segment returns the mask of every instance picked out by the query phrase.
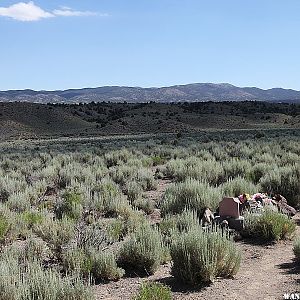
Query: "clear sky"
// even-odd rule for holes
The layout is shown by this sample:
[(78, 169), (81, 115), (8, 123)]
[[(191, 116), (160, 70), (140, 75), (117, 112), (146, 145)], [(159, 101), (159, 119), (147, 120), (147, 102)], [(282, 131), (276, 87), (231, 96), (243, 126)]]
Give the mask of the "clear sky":
[(199, 82), (226, 82), (241, 86), (255, 86), (263, 88), (279, 87), (300, 89), (300, 0), (108, 0), (37, 0), (33, 1), (21, 0), (0, 0), (0, 90), (13, 89), (62, 89), (101, 86), (105, 85), (152, 86), (163, 86)]

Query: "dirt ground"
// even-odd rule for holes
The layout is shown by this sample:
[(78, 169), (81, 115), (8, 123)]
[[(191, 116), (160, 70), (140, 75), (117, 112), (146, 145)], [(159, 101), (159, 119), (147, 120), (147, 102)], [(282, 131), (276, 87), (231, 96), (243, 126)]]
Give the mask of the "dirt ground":
[(300, 278), (297, 266), (293, 259), (292, 242), (287, 242), (269, 246), (253, 245), (238, 242), (238, 246), (242, 249), (243, 256), (240, 270), (234, 279), (217, 279), (211, 286), (198, 290), (193, 290), (177, 282), (170, 274), (171, 268), (170, 264), (163, 266), (152, 276), (145, 279), (139, 278), (124, 278), (117, 282), (113, 282), (96, 286), (95, 289), (96, 299), (116, 300), (123, 299), (131, 299), (138, 289), (143, 280), (148, 280), (161, 282), (170, 286), (173, 293), (174, 299), (201, 299), (205, 300), (216, 299), (229, 299), (233, 300), (238, 299), (283, 299), (283, 294), (288, 293), (299, 292)]
[[(291, 293), (300, 292), (300, 269), (294, 260), (293, 245), (293, 241), (285, 241), (270, 245), (258, 245), (252, 244), (248, 241), (238, 241), (237, 246), (242, 250), (242, 260), (240, 270), (234, 279), (218, 279), (210, 286), (196, 290), (193, 290), (189, 287), (183, 285), (175, 280), (171, 274), (171, 264), (161, 266), (155, 274), (147, 278), (123, 278), (117, 282), (112, 282), (105, 284), (101, 284), (94, 287), (96, 299), (115, 300), (130, 300), (137, 292), (140, 286), (143, 281), (155, 281), (163, 283), (171, 287), (173, 298), (177, 300), (181, 299), (192, 300), (201, 299), (205, 300), (216, 299), (244, 300), (261, 299), (267, 300), (282, 299), (285, 293)], [(156, 200), (165, 190), (170, 181), (165, 181), (161, 180), (157, 191), (149, 194), (150, 199)], [(297, 229), (296, 234), (300, 236), (300, 212), (294, 217), (297, 224)], [(151, 219), (154, 223), (160, 220), (159, 211), (155, 211)]]

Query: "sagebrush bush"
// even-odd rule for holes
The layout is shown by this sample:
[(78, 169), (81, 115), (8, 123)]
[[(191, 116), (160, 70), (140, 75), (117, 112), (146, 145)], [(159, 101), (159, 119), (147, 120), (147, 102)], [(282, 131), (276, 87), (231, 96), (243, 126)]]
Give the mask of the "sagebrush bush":
[(289, 204), (297, 206), (299, 205), (300, 197), (300, 164), (296, 164), (288, 167), (278, 167), (265, 174), (260, 180), (260, 185), (262, 190), (267, 192), (270, 194), (282, 194), (287, 200)]
[(198, 285), (212, 282), (217, 277), (230, 277), (236, 274), (239, 268), (241, 257), (240, 251), (239, 253), (234, 242), (217, 230), (207, 231), (206, 232), (199, 228), (200, 229), (193, 229), (179, 236), (171, 245), (171, 255), (173, 263), (172, 270), (173, 275), (184, 283), (192, 285)]
[(163, 165), (165, 161), (165, 159), (160, 156), (153, 156), (151, 157), (153, 164), (153, 166)]
[(19, 213), (14, 211), (12, 211), (5, 205), (7, 204), (3, 205), (0, 204), (0, 239), (2, 243), (9, 243), (19, 238), (24, 239), (29, 235), (30, 235), (30, 231), (28, 228), (28, 224), (23, 217), (23, 213)]
[(201, 214), (204, 208), (208, 207), (212, 210), (214, 210), (218, 207), (219, 203), (222, 199), (222, 194), (220, 189), (209, 186), (207, 183), (203, 183), (193, 179), (187, 179), (186, 181), (179, 183), (174, 184), (167, 188), (160, 205), (162, 215), (171, 214), (181, 213), (186, 209), (194, 210)]
[(138, 168), (138, 169), (132, 166), (124, 165), (117, 167), (111, 169), (110, 173), (110, 177), (118, 184), (125, 187), (128, 182), (131, 181), (136, 181), (144, 191), (156, 189), (157, 185), (157, 184), (153, 175), (151, 171), (145, 168)]
[(38, 224), (42, 222), (43, 216), (40, 212), (36, 211), (27, 211), (23, 213), (23, 217), (29, 228), (31, 228), (36, 224)]
[(208, 160), (203, 160), (195, 157), (184, 159), (176, 160), (171, 160), (166, 164), (165, 173), (166, 176), (173, 178), (178, 181), (183, 181), (189, 178), (195, 179), (196, 180), (205, 181), (212, 185), (215, 185), (223, 181), (225, 176), (224, 170), (222, 165), (214, 159)]
[(73, 241), (77, 246), (85, 250), (87, 250), (91, 248), (96, 249), (103, 249), (112, 244), (111, 238), (108, 236), (107, 231), (100, 221), (94, 223), (90, 225), (81, 224), (76, 226), (76, 232)]
[(89, 205), (88, 203), (89, 208), (103, 214), (107, 217), (117, 217), (125, 211), (130, 209), (129, 203), (126, 198), (122, 193), (118, 185), (111, 180), (106, 178), (99, 183), (92, 191), (90, 195)]
[(137, 199), (131, 204), (136, 208), (142, 210), (147, 214), (149, 215), (150, 214), (154, 211), (155, 205), (154, 201), (152, 201), (149, 199), (142, 197)]
[(172, 295), (171, 290), (170, 288), (159, 283), (153, 282), (147, 282), (142, 284), (137, 295), (133, 297), (133, 300), (170, 300), (172, 299)]
[(109, 222), (109, 223), (107, 227), (107, 233), (110, 238), (114, 241), (118, 241), (122, 240), (127, 233), (128, 233), (128, 229), (126, 225), (126, 220), (123, 219), (125, 218), (122, 218), (118, 217), (120, 218), (115, 218)]
[(82, 204), (82, 199), (81, 194), (77, 191), (73, 190), (75, 191), (68, 191), (63, 194), (62, 198), (57, 204), (55, 208), (55, 213), (57, 218), (61, 219), (61, 218), (65, 217), (77, 220), (81, 217), (83, 208), (81, 202)]
[(15, 243), (8, 245), (2, 250), (1, 257), (5, 257), (8, 256), (18, 261), (20, 265), (32, 262), (38, 262), (42, 263), (49, 258), (49, 250), (45, 242), (38, 238), (34, 237), (31, 237), (24, 241), (23, 241), (21, 245), (19, 243)]
[(74, 271), (78, 272), (83, 276), (87, 277), (91, 275), (94, 280), (99, 281), (103, 281), (118, 280), (123, 276), (124, 272), (122, 269), (117, 267), (116, 260), (114, 254), (107, 252), (90, 248), (91, 249), (85, 250), (80, 248), (76, 248), (67, 250), (63, 255), (63, 264), (67, 272)]
[(91, 251), (90, 257), (91, 257), (92, 270), (92, 274), (95, 279), (103, 281), (116, 280), (120, 279), (124, 274), (124, 270), (118, 267), (116, 261), (116, 259), (113, 253), (106, 252), (102, 251), (101, 252), (97, 251)]
[(138, 170), (137, 171), (136, 176), (136, 180), (139, 182), (145, 192), (146, 191), (155, 190), (157, 187), (157, 183), (151, 171), (147, 169), (143, 168)]
[(251, 182), (245, 179), (240, 177), (236, 177), (236, 178), (228, 180), (226, 183), (222, 184), (220, 188), (222, 189), (223, 193), (224, 196), (231, 197), (236, 197), (240, 195), (245, 193), (249, 194), (253, 194), (260, 190), (259, 189), (258, 186), (257, 186)]
[(144, 225), (148, 221), (144, 215), (144, 213), (133, 208), (131, 209), (129, 209), (122, 212), (121, 217), (124, 220), (127, 234), (128, 233), (131, 233), (135, 231), (136, 229), (142, 225)]
[(44, 269), (41, 263), (35, 261), (27, 262), (21, 265), (20, 266), (19, 261), (12, 255), (7, 253), (0, 258), (0, 299), (7, 300), (31, 299), (42, 300), (59, 300), (63, 299), (70, 300), (86, 300), (93, 299), (94, 297), (90, 288), (84, 284), (78, 276), (67, 277), (62, 277), (59, 273), (53, 269)]
[(246, 172), (246, 177), (250, 180), (255, 184), (258, 184), (261, 178), (266, 174), (267, 174), (277, 166), (273, 164), (262, 163), (258, 163), (250, 167)]
[(128, 181), (136, 176), (136, 168), (132, 166), (123, 165), (121, 166), (115, 167), (111, 169), (110, 170), (110, 177), (113, 181), (122, 186), (125, 186), (127, 182)]
[(224, 171), (225, 175), (224, 177), (224, 181), (238, 177), (244, 177), (247, 172), (251, 166), (251, 163), (248, 161), (243, 159), (233, 158), (232, 159), (224, 161), (222, 164)]
[(75, 271), (79, 274), (84, 277), (88, 277), (90, 275), (92, 267), (92, 263), (90, 258), (89, 256), (84, 249), (78, 248), (67, 248), (62, 254), (62, 264), (65, 271), (70, 273), (74, 271)]
[(278, 240), (290, 238), (293, 234), (295, 232), (296, 226), (295, 222), (287, 216), (279, 212), (267, 209), (261, 214), (257, 214), (249, 213), (245, 214), (245, 226), (244, 230), (243, 235), (247, 236), (251, 236), (266, 241)]
[(159, 224), (159, 228), (162, 234), (167, 237), (172, 237), (172, 235), (184, 232), (186, 232), (194, 228), (196, 228), (200, 226), (200, 221), (196, 212), (188, 210), (184, 210), (181, 214), (173, 215), (166, 215), (163, 219)]
[(6, 204), (9, 208), (9, 209), (14, 211), (17, 212), (23, 212), (27, 210), (29, 210), (31, 205), (29, 199), (26, 197), (28, 196), (26, 193), (22, 192), (18, 192), (10, 195)]
[(26, 242), (25, 246), (23, 250), (19, 250), (22, 256), (22, 259), (26, 261), (33, 261), (37, 260), (41, 262), (49, 257), (49, 252), (47, 246), (45, 242), (39, 239), (35, 238), (30, 238), (26, 240)]
[(105, 154), (104, 156), (105, 162), (108, 168), (109, 167), (116, 166), (116, 165), (124, 163), (128, 161), (131, 156), (132, 158), (132, 153), (130, 153), (127, 149), (123, 149), (121, 150), (112, 151), (110, 152)]
[(0, 215), (0, 243), (3, 243), (4, 242), (7, 235), (9, 231), (11, 225), (10, 224), (6, 217), (2, 215)]
[(153, 228), (146, 224), (137, 229), (133, 234), (129, 240), (125, 241), (120, 250), (118, 256), (118, 264), (126, 270), (131, 271), (137, 272), (142, 275), (146, 275), (153, 274), (157, 269), (160, 264), (164, 259), (165, 252), (160, 232), (155, 228)]
[(129, 208), (131, 209), (124, 210), (120, 216), (109, 221), (107, 228), (107, 232), (110, 238), (115, 241), (119, 241), (123, 239), (124, 237), (133, 232), (142, 225), (148, 222), (143, 212), (139, 211), (140, 210), (133, 209)]
[(136, 200), (140, 198), (142, 195), (143, 190), (141, 186), (138, 182), (134, 181), (128, 181), (125, 186), (124, 191), (127, 196), (128, 200), (131, 204)]
[(53, 220), (49, 218), (45, 218), (40, 224), (35, 225), (33, 229), (36, 234), (42, 239), (46, 242), (50, 249), (51, 249), (58, 259), (60, 259), (61, 252), (63, 247), (71, 241), (75, 236), (75, 228), (73, 222), (65, 218), (60, 220)]

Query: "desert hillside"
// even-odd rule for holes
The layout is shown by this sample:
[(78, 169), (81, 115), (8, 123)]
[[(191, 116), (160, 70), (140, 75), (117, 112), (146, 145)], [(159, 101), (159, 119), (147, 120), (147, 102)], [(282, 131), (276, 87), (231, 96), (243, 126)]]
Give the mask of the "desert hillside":
[(146, 103), (139, 104), (119, 103), (96, 103), (67, 105), (59, 104), (43, 104), (15, 102), (11, 103), (0, 103), (0, 139), (53, 137), (66, 136), (74, 137), (125, 134), (160, 133), (197, 132), (202, 130), (233, 129), (300, 128), (300, 105), (294, 104), (281, 104), (258, 102), (217, 102), (170, 104)]

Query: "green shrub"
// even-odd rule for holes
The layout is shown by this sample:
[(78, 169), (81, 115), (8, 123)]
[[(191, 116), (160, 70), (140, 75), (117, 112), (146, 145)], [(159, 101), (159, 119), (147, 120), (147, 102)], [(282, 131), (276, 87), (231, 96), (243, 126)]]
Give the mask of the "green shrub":
[(128, 161), (128, 159), (133, 155), (126, 149), (121, 149), (123, 150), (112, 151), (104, 155), (105, 162), (108, 168), (109, 167), (110, 167), (118, 165)]
[(9, 243), (19, 238), (24, 239), (30, 234), (30, 230), (28, 230), (28, 225), (25, 221), (23, 217), (22, 212), (21, 214), (17, 212), (9, 210), (7, 206), (5, 205), (0, 205), (0, 242), (5, 243)]
[(110, 178), (116, 183), (122, 186), (125, 186), (127, 182), (131, 179), (135, 177), (136, 173), (136, 168), (132, 166), (122, 165), (121, 166), (115, 167), (110, 170)]
[(114, 219), (110, 221), (107, 227), (107, 233), (110, 238), (114, 241), (120, 241), (128, 232), (126, 227), (126, 223), (124, 219), (122, 218), (114, 218)]
[(34, 225), (31, 227), (29, 227), (27, 222), (22, 218), (22, 215), (18, 214), (14, 215), (12, 215), (14, 221), (11, 221), (11, 228), (8, 236), (9, 236), (10, 241), (12, 241), (18, 239), (25, 239), (29, 238), (32, 234), (32, 230), (34, 226)]
[(118, 257), (118, 264), (126, 270), (131, 271), (137, 272), (142, 275), (146, 275), (153, 274), (157, 269), (161, 262), (163, 261), (165, 253), (164, 248), (162, 241), (161, 235), (157, 229), (149, 226), (151, 225), (144, 225), (139, 228), (136, 231), (129, 240), (124, 243), (121, 247)]
[(128, 200), (131, 204), (136, 200), (140, 198), (142, 195), (143, 190), (140, 184), (135, 181), (129, 181), (128, 183), (127, 181), (124, 192), (127, 196)]
[(192, 285), (197, 285), (211, 282), (217, 277), (230, 277), (236, 274), (239, 268), (241, 258), (241, 254), (237, 249), (233, 241), (229, 240), (228, 238), (217, 231), (206, 232), (201, 229), (194, 229), (181, 235), (172, 243), (171, 250), (171, 256), (173, 261), (172, 274), (177, 278), (185, 283)]
[(117, 267), (117, 265), (115, 257), (112, 253), (104, 252), (98, 252), (94, 251), (91, 253), (92, 273), (92, 274), (95, 279), (103, 281), (116, 280), (120, 279), (124, 274), (124, 270), (120, 268)]
[(143, 189), (143, 190), (147, 191), (154, 190), (157, 188), (157, 183), (154, 177), (152, 172), (150, 170), (143, 168), (139, 169), (138, 168), (136, 175), (136, 179), (141, 185)]
[(279, 212), (273, 211), (268, 209), (261, 214), (255, 214), (249, 213), (245, 214), (245, 228), (242, 234), (246, 236), (251, 236), (257, 238), (268, 241), (273, 240), (277, 241), (282, 239), (286, 239), (292, 236), (296, 228), (295, 222), (287, 216)]
[(278, 167), (277, 169), (271, 170), (271, 171), (266, 173), (265, 175), (261, 177), (259, 182), (262, 190), (268, 192), (269, 194), (282, 193), (281, 190), (283, 188), (281, 182), (281, 173)]
[(10, 210), (17, 212), (23, 212), (30, 209), (31, 204), (28, 198), (26, 197), (29, 196), (25, 193), (18, 192), (10, 195), (6, 204)]
[(91, 196), (89, 205), (90, 209), (102, 213), (107, 217), (116, 217), (123, 213), (124, 211), (129, 209), (129, 203), (126, 198), (122, 193), (120, 189), (116, 183), (109, 179), (104, 179), (94, 188), (90, 196)]
[(155, 205), (154, 201), (152, 201), (149, 199), (142, 197), (137, 199), (131, 204), (136, 208), (142, 210), (147, 214), (149, 215), (150, 214), (154, 211)]
[(82, 211), (83, 210), (81, 202), (82, 202), (81, 194), (79, 192), (75, 191), (68, 191), (63, 194), (62, 199), (62, 200), (58, 202), (55, 208), (55, 213), (57, 217), (57, 218), (61, 219), (61, 218), (65, 217), (77, 220), (81, 217)]
[(42, 222), (43, 217), (41, 213), (40, 212), (32, 211), (28, 211), (23, 213), (23, 217), (29, 228), (31, 228), (36, 224), (38, 224)]
[(162, 215), (180, 213), (187, 209), (194, 210), (201, 215), (203, 209), (207, 207), (214, 211), (218, 207), (219, 203), (222, 199), (222, 194), (220, 189), (211, 187), (207, 183), (203, 183), (192, 179), (188, 179), (181, 183), (177, 183), (172, 185), (168, 187), (163, 197), (161, 204), (161, 211)]
[(78, 272), (83, 276), (88, 277), (90, 274), (96, 281), (105, 281), (118, 280), (123, 276), (124, 272), (121, 268), (118, 268), (116, 263), (115, 256), (111, 253), (105, 252), (94, 249), (90, 249), (87, 251), (79, 248), (67, 250), (63, 255), (63, 264), (67, 272), (68, 271), (74, 271)]
[[(20, 244), (16, 243), (10, 244), (12, 245), (7, 245), (3, 250), (1, 256), (2, 257), (8, 256), (12, 257), (18, 261), (20, 265), (22, 265), (33, 262), (41, 262), (41, 263), (45, 260), (49, 259), (49, 250), (47, 247), (46, 243), (40, 239), (35, 237), (31, 237), (24, 241), (23, 241), (22, 245), (20, 248)], [(1, 258), (0, 259), (1, 262)]]
[(99, 193), (104, 200), (104, 201), (108, 201), (107, 202), (113, 198), (116, 197), (121, 194), (121, 191), (116, 183), (108, 177), (109, 178), (106, 177), (103, 179), (93, 188), (92, 193)]
[(195, 179), (196, 180), (208, 182), (209, 184), (214, 185), (218, 184), (224, 180), (225, 173), (222, 165), (214, 159), (211, 159), (206, 161), (195, 157), (192, 157), (187, 159), (173, 160), (169, 161), (166, 165), (165, 171), (164, 172), (166, 176), (173, 178), (177, 181), (183, 181), (189, 178)]
[(75, 271), (85, 277), (87, 277), (90, 275), (92, 268), (92, 263), (90, 258), (84, 249), (78, 248), (69, 248), (71, 249), (66, 249), (62, 254), (62, 264), (64, 268), (65, 271), (71, 273), (69, 272)]
[(75, 241), (77, 246), (85, 250), (87, 250), (91, 248), (98, 249), (102, 249), (108, 247), (112, 242), (110, 238), (107, 234), (107, 231), (101, 222), (95, 222), (94, 224), (88, 225), (81, 224), (81, 226), (76, 226), (76, 230)]
[(0, 243), (3, 243), (4, 242), (7, 235), (9, 231), (11, 226), (6, 217), (5, 217), (1, 215), (0, 216)]
[(161, 232), (164, 236), (170, 237), (175, 233), (179, 233), (186, 232), (192, 229), (193, 228), (197, 228), (200, 224), (200, 219), (199, 221), (196, 211), (184, 210), (181, 214), (173, 215), (166, 215), (163, 220), (159, 223), (159, 228)]
[(165, 160), (165, 159), (160, 156), (154, 156), (152, 157), (151, 157), (153, 162), (153, 166), (156, 166), (164, 164)]
[(85, 300), (94, 299), (93, 293), (89, 286), (85, 286), (78, 276), (69, 277), (69, 276), (62, 277), (58, 272), (52, 269), (44, 269), (40, 263), (36, 261), (28, 262), (24, 264), (20, 265), (18, 260), (9, 253), (0, 259), (0, 299), (7, 300), (32, 299), (41, 300), (58, 300), (62, 299), (71, 300)]
[(298, 206), (300, 199), (300, 165), (298, 164), (293, 165), (293, 166), (277, 168), (265, 174), (260, 180), (261, 189), (271, 194), (279, 194), (284, 195), (290, 205)]
[(264, 175), (269, 173), (272, 169), (274, 169), (276, 165), (275, 166), (271, 164), (272, 165), (265, 163), (258, 163), (251, 167), (247, 170), (247, 178), (249, 178), (254, 184), (258, 184), (260, 180)]
[(122, 165), (122, 166), (111, 169), (110, 173), (110, 177), (117, 183), (122, 186), (126, 186), (126, 183), (127, 185), (129, 181), (134, 181), (138, 182), (141, 187), (145, 190), (151, 190), (156, 189), (157, 184), (151, 171), (145, 168), (140, 168), (136, 169), (135, 167), (126, 165)]
[(172, 296), (170, 288), (159, 283), (151, 282), (146, 282), (148, 283), (143, 283), (137, 295), (133, 297), (133, 300), (171, 300)]
[(46, 242), (49, 247), (54, 253), (59, 260), (61, 254), (62, 248), (72, 240), (75, 236), (75, 232), (74, 223), (68, 219), (54, 220), (46, 218), (39, 224), (35, 225), (33, 229), (36, 234)]
[(212, 143), (210, 146), (210, 153), (214, 156), (216, 160), (220, 161), (224, 161), (224, 160), (228, 159), (228, 155), (224, 147), (222, 147), (222, 144), (216, 143)]
[(107, 232), (110, 238), (115, 241), (119, 241), (123, 239), (124, 237), (133, 232), (142, 225), (146, 223), (148, 221), (147, 220), (143, 212), (133, 209), (129, 208), (129, 209), (124, 210), (120, 216), (110, 221), (107, 227)]
[(256, 193), (259, 189), (260, 188), (251, 182), (245, 179), (240, 177), (235, 177), (237, 178), (231, 179), (220, 186), (223, 191), (224, 196), (232, 197), (236, 197), (240, 195), (245, 193), (252, 194)]
[(27, 261), (33, 261), (37, 260), (39, 261), (43, 261), (43, 259), (47, 258), (49, 254), (48, 252), (49, 252), (47, 247), (44, 241), (41, 240), (36, 238), (30, 238), (26, 240), (26, 242), (25, 246), (23, 250), (22, 259), (24, 259)]
[(246, 173), (251, 166), (251, 163), (248, 161), (242, 159), (232, 158), (234, 159), (227, 160), (222, 163), (225, 175), (225, 180), (232, 179), (238, 177), (244, 177)]

